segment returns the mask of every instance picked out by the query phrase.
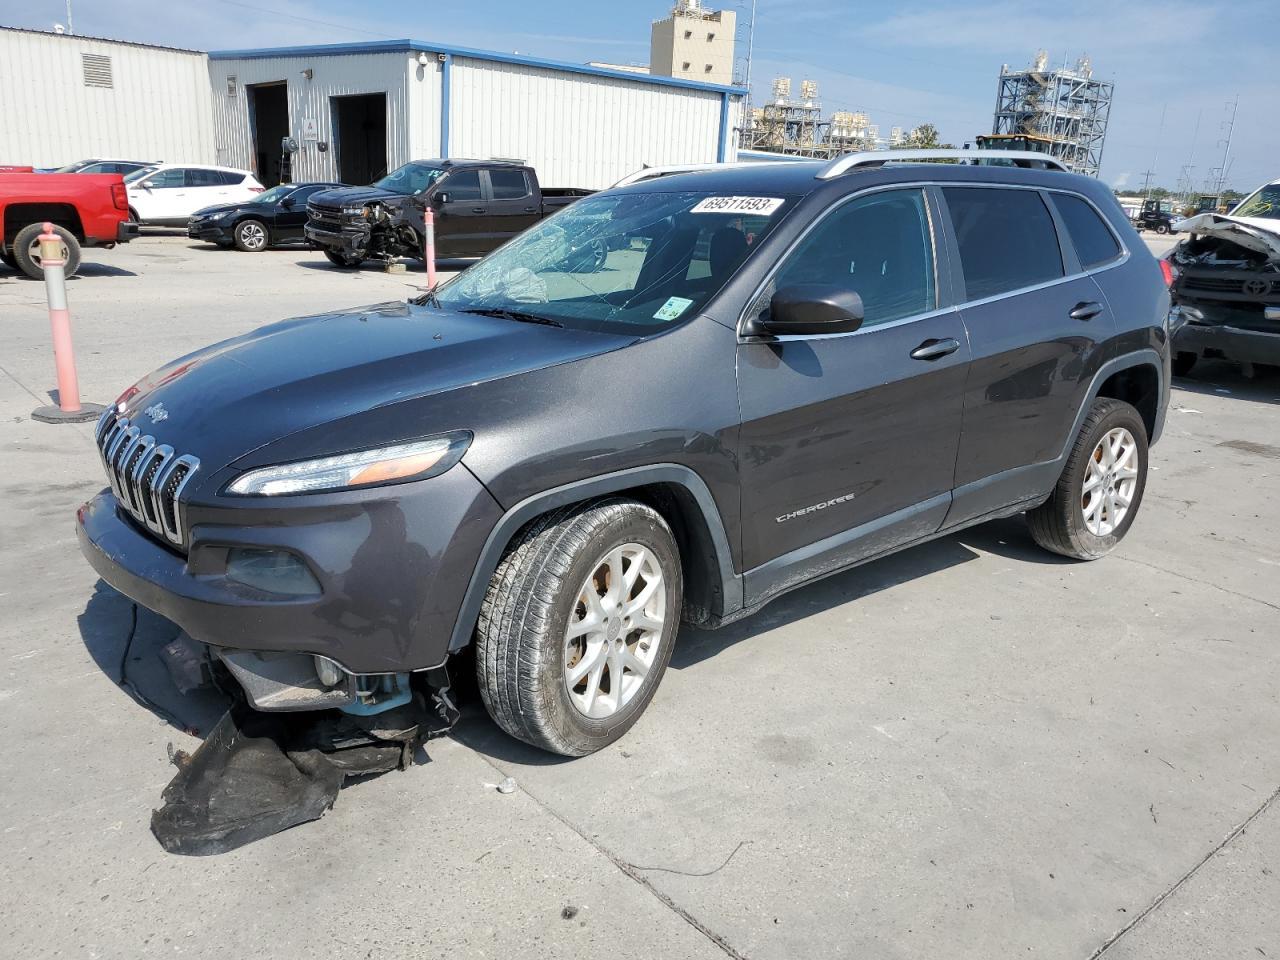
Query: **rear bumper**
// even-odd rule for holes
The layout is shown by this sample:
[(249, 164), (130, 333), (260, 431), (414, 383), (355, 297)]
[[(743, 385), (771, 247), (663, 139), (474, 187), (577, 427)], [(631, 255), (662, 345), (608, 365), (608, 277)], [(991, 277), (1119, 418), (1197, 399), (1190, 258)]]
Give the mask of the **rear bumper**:
[[(81, 552), (103, 580), (143, 606), (175, 622), (195, 640), (221, 649), (323, 655), (354, 674), (400, 673), (435, 667), (444, 662), (462, 599), (486, 537), (501, 514), (497, 505), (471, 473), (460, 465), (437, 478), (344, 498), (342, 504), (319, 512), (316, 507), (261, 505), (257, 522), (193, 524), (190, 550), (186, 556), (165, 547), (122, 514), (110, 489), (101, 492), (77, 511), (77, 531)], [(228, 551), (236, 547), (282, 552), (301, 560), (314, 576), (319, 592), (301, 596), (270, 593), (228, 577)]]
[(127, 220), (120, 223), (117, 228), (117, 238), (116, 242), (121, 243), (128, 242), (140, 235), (140, 225), (133, 221)]

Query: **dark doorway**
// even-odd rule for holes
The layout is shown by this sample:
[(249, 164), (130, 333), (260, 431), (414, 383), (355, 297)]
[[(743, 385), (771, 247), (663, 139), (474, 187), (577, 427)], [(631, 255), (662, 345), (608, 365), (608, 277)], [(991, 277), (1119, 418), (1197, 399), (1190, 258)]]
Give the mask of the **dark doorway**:
[(340, 181), (353, 185), (367, 185), (387, 173), (386, 120), (386, 93), (364, 95), (331, 97), (336, 133), (335, 140)]
[(289, 124), (286, 83), (281, 81), (268, 84), (248, 85), (246, 90), (250, 120), (253, 134), (256, 175), (263, 185), (269, 187), (291, 180), (280, 141), (289, 135)]

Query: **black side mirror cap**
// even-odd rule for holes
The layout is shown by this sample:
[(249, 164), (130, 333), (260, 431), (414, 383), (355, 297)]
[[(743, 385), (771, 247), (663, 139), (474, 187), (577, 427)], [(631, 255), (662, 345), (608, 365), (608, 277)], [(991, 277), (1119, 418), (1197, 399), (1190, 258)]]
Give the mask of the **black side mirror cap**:
[(794, 284), (779, 289), (772, 295), (768, 316), (749, 320), (745, 333), (750, 336), (815, 335), (854, 332), (862, 325), (865, 310), (859, 293), (846, 288), (825, 284)]

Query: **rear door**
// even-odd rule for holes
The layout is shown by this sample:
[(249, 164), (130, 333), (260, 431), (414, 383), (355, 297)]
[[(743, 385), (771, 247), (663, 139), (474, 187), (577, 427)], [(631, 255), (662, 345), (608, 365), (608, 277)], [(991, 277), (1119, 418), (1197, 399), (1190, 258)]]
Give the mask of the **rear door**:
[(482, 172), (482, 179), (487, 180), (489, 199), (488, 204), (489, 212), (488, 243), (495, 248), (534, 224), (541, 217), (540, 200), (532, 178), (526, 170), (516, 167), (508, 168), (496, 167)]
[(489, 230), (488, 221), (489, 209), (479, 169), (465, 168), (452, 171), (438, 183), (435, 189), (436, 195), (443, 195), (448, 199), (437, 208), (440, 214), (435, 221), (436, 246), (437, 256), (441, 258), (472, 257), (488, 252), (492, 247), (485, 235)]
[(233, 197), (220, 171), (201, 168), (186, 168), (186, 208), (184, 212), (188, 215), (204, 207), (227, 202), (238, 197)]
[(742, 420), (739, 465), (742, 480), (743, 554), (749, 603), (759, 601), (785, 587), (789, 577), (809, 578), (937, 531), (949, 506), (968, 358), (965, 331), (959, 314), (938, 291), (948, 287), (933, 246), (938, 212), (923, 188), (895, 188), (844, 201), (820, 220), (785, 258), (751, 309), (765, 311), (773, 291), (792, 284), (825, 283), (852, 289), (862, 297), (866, 319), (855, 333), (780, 337), (771, 341), (741, 342), (738, 348), (738, 377)]
[(958, 256), (957, 289), (973, 355), (964, 399), (964, 427), (957, 460), (955, 501), (947, 526), (985, 515), (1050, 490), (1060, 471), (1056, 462), (1070, 438), (1088, 387), (1104, 359), (1115, 324), (1099, 286), (1082, 268), (1064, 227), (1060, 240), (1058, 219), (1049, 194), (1035, 188), (968, 186), (941, 187)]

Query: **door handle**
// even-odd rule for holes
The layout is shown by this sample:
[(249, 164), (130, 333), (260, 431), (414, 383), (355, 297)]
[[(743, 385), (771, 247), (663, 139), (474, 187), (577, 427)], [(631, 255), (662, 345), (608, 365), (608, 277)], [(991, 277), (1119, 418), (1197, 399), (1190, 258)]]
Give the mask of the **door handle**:
[(524, 212), (529, 213), (536, 213), (538, 208), (531, 206), (527, 206), (529, 207), (524, 208)]
[(482, 214), (486, 212), (486, 207), (471, 207), (471, 212), (475, 214)]
[(960, 345), (959, 341), (952, 338), (946, 339), (934, 339), (926, 340), (909, 354), (914, 359), (932, 361), (948, 355), (959, 349)]
[(1078, 303), (1069, 313), (1070, 318), (1083, 321), (1087, 321), (1097, 316), (1103, 312), (1103, 307), (1100, 303), (1090, 301)]

